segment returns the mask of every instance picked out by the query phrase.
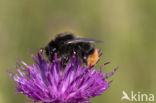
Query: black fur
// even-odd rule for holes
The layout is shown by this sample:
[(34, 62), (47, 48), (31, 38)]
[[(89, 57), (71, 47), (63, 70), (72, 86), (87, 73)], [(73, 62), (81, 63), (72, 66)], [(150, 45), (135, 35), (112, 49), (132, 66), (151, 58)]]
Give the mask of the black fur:
[(64, 58), (64, 65), (63, 63), (64, 67), (68, 61), (72, 58), (73, 54), (73, 52), (76, 52), (76, 57), (81, 60), (84, 64), (87, 64), (87, 60), (88, 56), (94, 53), (95, 49), (93, 44), (87, 41), (81, 40), (83, 41), (68, 43), (70, 41), (75, 41), (73, 40), (77, 38), (73, 35), (75, 34), (64, 32), (66, 33), (61, 33), (56, 36), (54, 40), (51, 40), (48, 44), (44, 49), (45, 49), (45, 52), (50, 62), (51, 61), (52, 63), (53, 58), (55, 53), (57, 53), (58, 58)]

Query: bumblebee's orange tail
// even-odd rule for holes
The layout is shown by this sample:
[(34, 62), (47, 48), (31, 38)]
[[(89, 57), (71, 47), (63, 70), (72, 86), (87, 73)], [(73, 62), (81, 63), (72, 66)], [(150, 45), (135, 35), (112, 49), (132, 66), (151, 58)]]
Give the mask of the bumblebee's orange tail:
[(99, 59), (99, 54), (97, 49), (96, 49), (93, 54), (89, 56), (87, 60), (88, 66), (92, 66), (97, 63), (97, 62)]

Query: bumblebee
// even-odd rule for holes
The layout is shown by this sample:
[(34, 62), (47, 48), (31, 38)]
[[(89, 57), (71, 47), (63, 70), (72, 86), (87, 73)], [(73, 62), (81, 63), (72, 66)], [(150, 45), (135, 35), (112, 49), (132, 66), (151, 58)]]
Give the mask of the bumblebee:
[(44, 49), (45, 51), (45, 53), (49, 60), (50, 61), (52, 62), (55, 52), (57, 54), (58, 58), (63, 58), (64, 62), (63, 60), (63, 65), (65, 68), (66, 63), (72, 58), (73, 54), (74, 51), (76, 56), (83, 64), (84, 64), (88, 66), (92, 66), (93, 65), (98, 61), (99, 57), (98, 51), (93, 44), (95, 42), (102, 43), (102, 41), (86, 38), (83, 38), (75, 37), (73, 33), (66, 32), (64, 33), (57, 34), (57, 36), (46, 45)]

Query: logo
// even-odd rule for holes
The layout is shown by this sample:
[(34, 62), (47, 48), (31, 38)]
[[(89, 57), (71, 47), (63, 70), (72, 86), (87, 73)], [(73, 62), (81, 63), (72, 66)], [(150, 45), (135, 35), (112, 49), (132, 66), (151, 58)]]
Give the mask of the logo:
[(138, 102), (143, 101), (141, 102), (145, 101), (152, 102), (154, 101), (154, 94), (149, 93), (149, 94), (138, 92), (131, 91), (129, 94), (124, 91), (122, 91), (123, 97), (122, 95), (121, 101), (125, 100), (132, 101), (140, 101)]

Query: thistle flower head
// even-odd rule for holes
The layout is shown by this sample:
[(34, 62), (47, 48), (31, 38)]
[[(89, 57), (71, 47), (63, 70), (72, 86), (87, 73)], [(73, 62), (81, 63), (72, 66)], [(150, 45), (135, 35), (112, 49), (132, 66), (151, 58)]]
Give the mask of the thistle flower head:
[(113, 72), (109, 73), (103, 73), (101, 72), (101, 68), (97, 69), (98, 70), (92, 68), (95, 66), (85, 67), (87, 66), (82, 66), (81, 62), (74, 56), (73, 57), (67, 64), (65, 68), (62, 67), (61, 62), (63, 62), (63, 60), (59, 61), (56, 54), (54, 57), (54, 61), (53, 59), (52, 63), (44, 59), (43, 53), (42, 52), (38, 52), (37, 54), (37, 58), (32, 54), (33, 59), (35, 63), (31, 66), (25, 63), (24, 61), (20, 60), (21, 64), (16, 63), (18, 74), (18, 75), (11, 72), (9, 72), (10, 76), (13, 78), (17, 85), (17, 92), (25, 95), (35, 102), (52, 103), (90, 103), (88, 99), (99, 95), (100, 95), (106, 90), (109, 88), (109, 81), (107, 80), (109, 76), (113, 75), (116, 70), (116, 68)]

